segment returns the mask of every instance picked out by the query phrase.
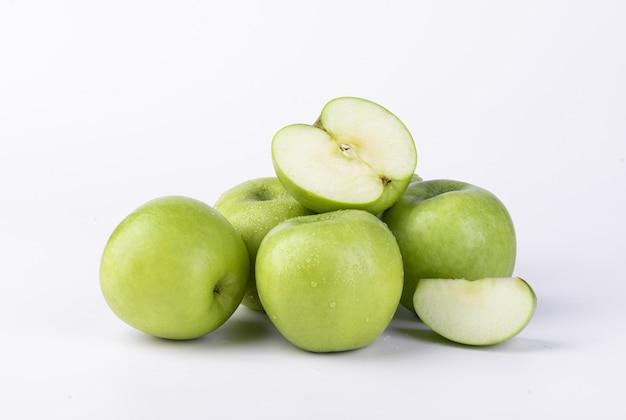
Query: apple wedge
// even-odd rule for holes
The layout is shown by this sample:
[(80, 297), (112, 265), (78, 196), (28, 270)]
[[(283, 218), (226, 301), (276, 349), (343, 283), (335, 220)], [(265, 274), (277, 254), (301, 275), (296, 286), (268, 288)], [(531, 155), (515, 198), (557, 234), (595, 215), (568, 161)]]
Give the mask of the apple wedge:
[(276, 175), (290, 194), (304, 206), (318, 213), (348, 208), (365, 210), (374, 214), (380, 213), (395, 203), (405, 191), (412, 178), (417, 162), (417, 153), (413, 139), (408, 129), (397, 117), (385, 108), (368, 100), (352, 97), (340, 97), (332, 100), (325, 105), (318, 119), (313, 125), (301, 124), (288, 125), (277, 132), (272, 141), (272, 157)]
[(418, 282), (413, 298), (416, 313), (425, 324), (438, 334), (452, 341), (469, 345), (490, 345), (502, 342), (518, 334), (530, 322), (536, 307), (536, 295), (528, 283), (519, 277), (509, 277), (505, 278), (485, 278), (476, 280), (454, 279), (423, 279)]

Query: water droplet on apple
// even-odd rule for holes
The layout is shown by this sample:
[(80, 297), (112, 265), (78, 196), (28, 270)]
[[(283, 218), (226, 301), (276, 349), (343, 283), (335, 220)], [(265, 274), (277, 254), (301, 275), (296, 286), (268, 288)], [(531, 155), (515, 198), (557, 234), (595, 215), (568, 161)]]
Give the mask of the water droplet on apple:
[(331, 301), (333, 302), (330, 302), (329, 306), (330, 308), (334, 308), (336, 306), (336, 302), (335, 301)]
[(311, 287), (315, 287), (313, 288), (317, 287), (318, 284), (317, 281), (311, 281)]

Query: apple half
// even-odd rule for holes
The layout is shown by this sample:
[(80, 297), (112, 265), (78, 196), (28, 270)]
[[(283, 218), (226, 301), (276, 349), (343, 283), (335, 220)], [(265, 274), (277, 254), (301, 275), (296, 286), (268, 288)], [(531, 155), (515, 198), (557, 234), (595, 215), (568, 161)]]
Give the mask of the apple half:
[(536, 308), (536, 294), (528, 283), (520, 277), (507, 277), (503, 278), (485, 278), (476, 280), (454, 279), (423, 279), (418, 282), (413, 299), (417, 315), (427, 326), (440, 335), (454, 342), (470, 345), (491, 345), (505, 341), (521, 332), (530, 321)]
[(405, 191), (412, 178), (417, 162), (417, 151), (412, 137), (406, 126), (389, 110), (369, 100), (352, 97), (341, 97), (332, 100), (325, 105), (318, 119), (313, 125), (301, 124), (288, 125), (277, 132), (272, 141), (272, 157), (276, 175), (290, 194), (304, 206), (318, 213), (348, 208), (365, 210), (375, 214), (383, 211), (395, 203)]

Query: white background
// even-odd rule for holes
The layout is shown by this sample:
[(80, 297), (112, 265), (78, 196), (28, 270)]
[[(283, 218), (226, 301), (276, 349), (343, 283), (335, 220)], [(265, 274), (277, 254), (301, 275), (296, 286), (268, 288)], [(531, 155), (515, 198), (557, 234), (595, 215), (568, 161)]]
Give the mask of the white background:
[[(301, 1), (43, 2), (0, 0), (0, 418), (126, 419), (147, 418), (466, 418), (624, 418), (625, 284), (623, 264), (626, 247), (626, 3), (619, 1)], [(470, 182), (493, 191), (508, 207), (518, 231), (518, 257), (515, 273), (531, 283), (539, 298), (535, 317), (520, 335), (501, 345), (483, 348), (462, 347), (438, 338), (401, 309), (387, 331), (372, 346), (346, 353), (321, 355), (304, 352), (288, 344), (261, 314), (242, 308), (218, 331), (192, 342), (169, 342), (144, 336), (116, 318), (101, 297), (98, 280), (99, 258), (110, 233), (126, 214), (152, 198), (173, 194), (190, 196), (213, 204), (223, 191), (247, 179), (273, 175), (269, 145), (274, 132), (288, 123), (314, 121), (325, 102), (342, 95), (362, 96), (386, 106), (407, 124), (415, 139), (419, 155), (417, 172), (426, 179), (451, 178)]]

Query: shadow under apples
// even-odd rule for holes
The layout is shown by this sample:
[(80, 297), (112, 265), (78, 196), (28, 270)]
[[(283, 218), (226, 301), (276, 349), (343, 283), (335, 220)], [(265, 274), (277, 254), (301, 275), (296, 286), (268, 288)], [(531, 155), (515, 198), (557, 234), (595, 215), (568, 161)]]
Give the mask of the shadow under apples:
[(267, 321), (265, 314), (260, 313), (256, 314), (258, 319), (232, 319), (228, 321), (219, 329), (215, 331), (216, 335), (209, 334), (201, 339), (207, 342), (214, 341), (222, 345), (227, 344), (238, 345), (248, 345), (265, 339), (273, 335), (273, 328)]
[(515, 336), (503, 342), (490, 345), (479, 346), (462, 344), (449, 340), (433, 331), (424, 324), (417, 320), (418, 324), (414, 328), (400, 327), (392, 328), (392, 330), (411, 337), (424, 343), (452, 348), (457, 348), (469, 351), (507, 353), (525, 353), (541, 351), (549, 351), (559, 347), (558, 343), (524, 337)]
[(157, 345), (161, 347), (171, 347), (191, 349), (202, 349), (213, 348), (246, 347), (270, 339), (277, 333), (267, 317), (265, 313), (246, 308), (238, 308), (238, 310), (223, 324), (211, 333), (199, 338), (187, 340), (175, 340), (156, 337), (145, 334), (140, 334), (139, 339), (153, 345)]
[(561, 347), (559, 343), (519, 336), (515, 336), (503, 342), (491, 345), (481, 346), (466, 345), (449, 340), (435, 332), (422, 322), (416, 314), (403, 307), (399, 307), (393, 320), (387, 331), (393, 333), (397, 333), (428, 344), (473, 351), (486, 352), (509, 353), (524, 353), (542, 351), (549, 351)]

